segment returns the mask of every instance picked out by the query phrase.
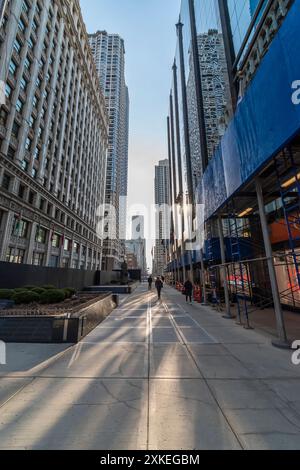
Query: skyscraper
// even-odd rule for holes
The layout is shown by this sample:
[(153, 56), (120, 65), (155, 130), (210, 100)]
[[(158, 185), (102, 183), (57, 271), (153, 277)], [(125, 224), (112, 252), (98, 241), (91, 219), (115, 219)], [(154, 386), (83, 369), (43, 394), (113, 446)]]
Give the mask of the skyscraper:
[[(115, 224), (116, 232), (116, 238), (104, 240), (104, 249), (103, 268), (108, 271), (119, 268), (124, 252), (122, 240), (126, 240), (126, 204), (128, 177), (128, 143), (129, 121), (129, 95), (125, 80), (125, 54), (124, 41), (119, 35), (109, 34), (105, 31), (100, 31), (89, 36), (90, 44), (96, 65), (101, 87), (105, 97), (107, 110), (109, 115), (109, 144), (106, 179), (106, 204), (115, 207), (115, 217), (108, 216), (110, 223)], [(106, 229), (108, 234), (108, 226)]]
[(221, 138), (224, 134), (226, 125), (225, 116), (229, 95), (226, 59), (222, 33), (215, 29), (210, 29), (206, 32), (197, 36), (201, 75), (202, 87), (202, 93), (204, 109), (207, 142), (208, 160), (212, 158)]
[(103, 95), (100, 88), (78, 0), (63, 2), (56, 0), (44, 0), (42, 7), (40, 2), (24, 0), (7, 2), (2, 25), (0, 29), (0, 81), (5, 83), (5, 102), (0, 108), (0, 260), (49, 267), (59, 267), (79, 269), (95, 269), (101, 266), (101, 236), (97, 208), (104, 203), (106, 162), (108, 143), (108, 119)]
[(144, 216), (140, 215), (137, 215), (132, 217), (132, 238), (133, 240), (138, 239), (144, 239), (145, 235), (145, 227)]
[(137, 268), (141, 270), (143, 275), (146, 274), (147, 269), (146, 254), (145, 226), (144, 216), (140, 215), (132, 216), (132, 225), (131, 232), (132, 230), (131, 240), (126, 241), (126, 251), (127, 255), (133, 254), (137, 262)]
[(170, 215), (168, 210), (170, 202), (170, 198), (169, 159), (161, 160), (157, 166), (155, 166), (155, 180), (154, 184), (155, 190), (156, 218), (156, 242), (154, 250), (154, 260), (153, 273), (156, 275), (163, 275), (166, 264), (167, 248), (168, 240), (170, 232)]

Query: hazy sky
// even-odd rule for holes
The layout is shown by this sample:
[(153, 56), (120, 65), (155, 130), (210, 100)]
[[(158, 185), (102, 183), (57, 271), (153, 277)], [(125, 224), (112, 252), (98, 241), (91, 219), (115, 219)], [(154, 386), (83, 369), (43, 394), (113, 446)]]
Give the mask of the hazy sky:
[[(180, 7), (180, 0), (80, 0), (83, 16), (89, 33), (104, 29), (111, 33), (119, 33), (125, 41), (126, 55), (126, 80), (129, 88), (130, 98), (130, 134), (129, 157), (129, 204), (144, 204), (148, 205), (154, 203), (154, 166), (158, 161), (167, 157), (166, 120), (168, 109), (168, 99), (171, 82), (171, 68), (175, 52), (176, 38), (175, 24), (178, 19)], [(148, 263), (151, 249), (148, 242)]]

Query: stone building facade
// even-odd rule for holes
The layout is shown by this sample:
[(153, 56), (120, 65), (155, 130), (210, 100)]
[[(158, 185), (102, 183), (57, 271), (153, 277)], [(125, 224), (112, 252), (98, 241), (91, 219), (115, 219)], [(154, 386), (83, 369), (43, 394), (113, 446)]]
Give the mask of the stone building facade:
[(0, 32), (0, 81), (5, 83), (5, 104), (0, 107), (0, 260), (4, 261), (54, 267), (67, 267), (77, 269), (96, 269), (101, 266), (102, 250), (102, 210), (105, 200), (105, 187), (108, 141), (108, 119), (104, 98), (100, 90), (99, 82), (78, 0), (10, 0), (7, 4)]

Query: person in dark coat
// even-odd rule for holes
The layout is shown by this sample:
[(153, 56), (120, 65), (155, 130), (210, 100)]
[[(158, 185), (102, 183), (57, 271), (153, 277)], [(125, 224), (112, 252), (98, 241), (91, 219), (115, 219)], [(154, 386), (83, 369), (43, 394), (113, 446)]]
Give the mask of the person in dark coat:
[(152, 289), (152, 287), (153, 279), (151, 275), (148, 279), (148, 283), (149, 291), (153, 290)]
[(155, 283), (155, 285), (158, 295), (158, 300), (161, 300), (161, 292), (163, 288), (163, 283), (159, 277), (158, 277)]
[(190, 280), (187, 280), (184, 285), (184, 290), (186, 297), (186, 302), (190, 301), (190, 304), (192, 304), (193, 286), (193, 285)]

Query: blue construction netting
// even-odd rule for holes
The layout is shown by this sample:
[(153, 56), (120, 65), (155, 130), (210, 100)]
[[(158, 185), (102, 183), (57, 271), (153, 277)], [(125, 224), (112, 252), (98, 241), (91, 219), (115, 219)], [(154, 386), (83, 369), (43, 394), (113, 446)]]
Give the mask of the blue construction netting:
[(295, 81), (300, 80), (300, 0), (295, 1), (284, 22), (270, 46), (269, 50), (265, 56), (243, 99), (238, 106), (236, 113), (225, 134), (217, 151), (204, 174), (203, 180), (199, 185), (197, 198), (199, 203), (205, 203), (205, 219), (208, 219), (221, 207), (247, 182), (253, 178), (260, 169), (300, 132), (300, 105), (293, 103), (292, 96), (294, 92), (292, 86)]

